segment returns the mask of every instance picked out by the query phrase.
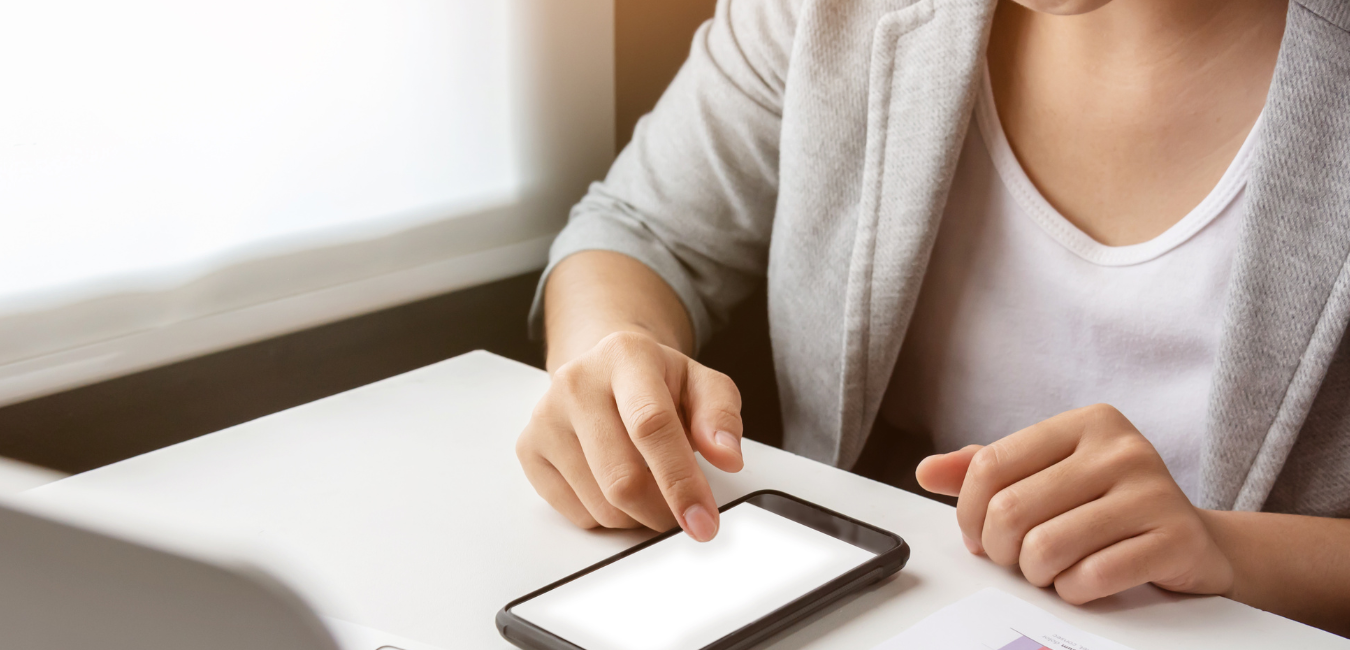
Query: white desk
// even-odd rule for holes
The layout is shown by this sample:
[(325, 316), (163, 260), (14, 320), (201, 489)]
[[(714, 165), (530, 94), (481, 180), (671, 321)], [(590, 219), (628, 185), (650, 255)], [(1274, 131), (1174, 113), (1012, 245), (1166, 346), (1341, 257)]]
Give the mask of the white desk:
[[(643, 533), (582, 531), (571, 526), (536, 496), (517, 465), (512, 445), (549, 380), (544, 373), (480, 351), (31, 491), (31, 499), (58, 501), (85, 488), (155, 507), (234, 524), (261, 540), (291, 549), (305, 558), (349, 607), (325, 613), (447, 648), (509, 648), (494, 629), (493, 615), (506, 602), (641, 540)], [(986, 586), (995, 586), (1031, 602), (1076, 625), (1141, 650), (1156, 648), (1350, 648), (1350, 641), (1220, 598), (1177, 597), (1148, 586), (1080, 609), (1061, 602), (1053, 592), (1032, 587), (1014, 573), (964, 551), (952, 508), (762, 445), (745, 445), (746, 469), (735, 476), (708, 469), (719, 503), (761, 488), (781, 489), (899, 533), (913, 546), (912, 561), (899, 575), (778, 639), (773, 648), (870, 648), (936, 610)]]

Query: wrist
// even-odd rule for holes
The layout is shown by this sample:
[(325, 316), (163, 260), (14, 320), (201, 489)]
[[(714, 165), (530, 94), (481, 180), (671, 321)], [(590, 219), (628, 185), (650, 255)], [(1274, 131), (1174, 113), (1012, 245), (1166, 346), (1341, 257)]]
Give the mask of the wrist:
[(551, 374), (558, 368), (590, 351), (608, 336), (618, 333), (629, 333), (644, 336), (662, 345), (679, 350), (679, 345), (670, 334), (665, 335), (642, 323), (630, 321), (612, 321), (586, 323), (583, 328), (575, 328), (571, 331), (555, 332), (553, 327), (547, 330), (546, 367)]
[(1226, 588), (1217, 594), (1237, 601), (1243, 578), (1239, 570), (1239, 563), (1233, 560), (1241, 553), (1240, 544), (1240, 534), (1234, 530), (1232, 519), (1233, 512), (1201, 509), (1197, 508), (1197, 512), (1224, 563), (1230, 568), (1231, 577)]
[(1344, 635), (1350, 632), (1344, 613), (1350, 610), (1350, 558), (1350, 520), (1263, 512), (1234, 512), (1199, 510), (1202, 520), (1233, 566), (1233, 586), (1222, 595), (1237, 601)]
[(692, 324), (680, 298), (661, 277), (644, 264), (623, 254), (600, 250), (575, 253), (557, 264), (544, 288), (545, 326), (548, 346), (547, 367), (551, 372), (588, 352), (607, 336), (617, 332), (631, 332), (649, 336), (657, 342), (687, 355), (692, 353), (694, 339)]

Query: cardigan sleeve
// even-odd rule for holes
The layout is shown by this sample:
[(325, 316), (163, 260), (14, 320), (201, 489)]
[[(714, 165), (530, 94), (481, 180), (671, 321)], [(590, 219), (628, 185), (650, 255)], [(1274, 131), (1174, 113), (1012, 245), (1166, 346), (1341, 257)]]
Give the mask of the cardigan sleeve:
[(640, 119), (630, 144), (621, 152), (604, 180), (591, 186), (587, 195), (572, 209), (568, 223), (554, 242), (531, 309), (530, 330), (535, 338), (542, 336), (543, 287), (556, 264), (574, 253), (590, 250), (614, 251), (639, 260), (663, 278), (680, 298), (693, 324), (696, 346), (701, 346), (765, 274), (777, 192), (782, 101), (799, 0), (719, 0), (714, 17), (698, 29), (688, 58), (651, 113)]

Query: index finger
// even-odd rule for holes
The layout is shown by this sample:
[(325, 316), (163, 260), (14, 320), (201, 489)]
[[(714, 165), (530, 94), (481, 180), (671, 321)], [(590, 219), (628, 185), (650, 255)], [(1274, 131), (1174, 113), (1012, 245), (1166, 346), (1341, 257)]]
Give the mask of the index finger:
[(611, 381), (617, 409), (632, 441), (647, 463), (663, 496), (680, 525), (690, 536), (699, 541), (709, 541), (717, 534), (718, 514), (711, 490), (696, 460), (682, 421), (673, 399), (664, 360), (645, 355), (614, 368)]
[(958, 497), (957, 516), (961, 530), (967, 539), (973, 541), (983, 550), (982, 536), (991, 500), (1002, 490), (1063, 460), (1074, 452), (1084, 430), (1084, 420), (1070, 412), (1054, 417), (1016, 432), (978, 451), (970, 462)]

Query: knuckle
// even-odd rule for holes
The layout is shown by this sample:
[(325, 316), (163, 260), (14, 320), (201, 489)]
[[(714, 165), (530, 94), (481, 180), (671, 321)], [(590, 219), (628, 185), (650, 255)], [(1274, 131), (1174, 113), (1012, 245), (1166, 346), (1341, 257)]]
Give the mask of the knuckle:
[(627, 505), (634, 504), (640, 500), (644, 491), (645, 476), (638, 476), (630, 470), (617, 470), (604, 481), (602, 490), (606, 498), (612, 503), (621, 507)]
[(700, 477), (688, 471), (668, 471), (663, 476), (662, 481), (665, 485), (667, 493), (671, 495), (692, 495), (697, 493), (699, 488)]
[(990, 501), (988, 508), (988, 515), (995, 526), (1007, 530), (1015, 531), (1020, 529), (1026, 514), (1026, 505), (1023, 499), (1018, 495), (1016, 490), (1009, 488), (998, 492)]
[(547, 449), (547, 430), (530, 423), (517, 438), (515, 445), (515, 450), (517, 457), (522, 463), (533, 460), (543, 458)]
[(1084, 408), (1085, 414), (1091, 418), (1100, 422), (1109, 422), (1109, 421), (1123, 418), (1118, 409), (1108, 404), (1102, 403), (1097, 403)]
[[(553, 374), (550, 394), (555, 390), (565, 395), (573, 395), (580, 391), (583, 382), (585, 370), (584, 365), (577, 360), (573, 360), (559, 367)], [(545, 404), (548, 400), (547, 396), (536, 408), (542, 407), (547, 408)]]
[(968, 470), (969, 476), (979, 481), (985, 480), (997, 474), (1003, 462), (997, 445), (990, 445), (976, 452), (970, 463)]
[(1088, 594), (1102, 594), (1110, 582), (1110, 569), (1109, 564), (1096, 557), (1089, 557), (1082, 561), (1078, 571), (1077, 580), (1080, 583), (1077, 596), (1087, 601), (1091, 598), (1083, 598)]
[(555, 426), (544, 426), (532, 420), (517, 438), (515, 445), (517, 457), (522, 460), (546, 456), (551, 449), (556, 449), (558, 440), (563, 436), (570, 432), (570, 429), (561, 429)]
[(596, 347), (608, 358), (615, 360), (625, 359), (649, 350), (652, 343), (651, 339), (644, 335), (632, 332), (614, 332), (604, 337)]
[(1115, 442), (1116, 447), (1121, 455), (1133, 458), (1137, 457), (1154, 455), (1154, 449), (1151, 443), (1143, 436), (1139, 434), (1121, 435)]
[(741, 421), (741, 415), (739, 410), (732, 410), (728, 408), (718, 407), (711, 410), (712, 421), (729, 424)]
[(1079, 423), (1083, 430), (1085, 437), (1102, 437), (1109, 438), (1119, 432), (1119, 424), (1124, 418), (1117, 409), (1108, 404), (1098, 403), (1079, 409), (1074, 413), (1080, 418)]
[(529, 426), (534, 427), (545, 427), (560, 420), (566, 412), (565, 396), (566, 390), (562, 387), (566, 383), (573, 383), (570, 379), (560, 382), (556, 373), (555, 373), (551, 386), (534, 405), (531, 410)]
[(740, 393), (739, 388), (734, 381), (727, 375), (718, 371), (712, 370), (713, 373), (711, 382), (715, 385), (717, 390), (725, 396), (730, 404), (734, 405), (736, 411), (735, 415), (739, 418), (739, 411), (742, 406), (742, 397)]
[(1123, 436), (1115, 445), (1111, 456), (1114, 464), (1131, 471), (1140, 471), (1153, 469), (1161, 462), (1161, 458), (1151, 443), (1141, 435)]
[(529, 458), (533, 457), (533, 443), (531, 435), (531, 428), (526, 428), (517, 439), (515, 445), (515, 452), (518, 460), (523, 463)]
[(1047, 586), (1052, 582), (1055, 576), (1052, 566), (1056, 556), (1054, 544), (1047, 534), (1039, 529), (1033, 529), (1024, 538), (1019, 561), (1026, 576), (1032, 583), (1042, 587)]
[(551, 395), (546, 393), (544, 397), (539, 400), (534, 406), (531, 411), (530, 422), (538, 422), (549, 417), (551, 409)]
[(656, 400), (647, 399), (634, 404), (630, 409), (630, 436), (637, 441), (643, 440), (679, 425), (678, 416), (672, 411), (663, 407)]
[(1108, 404), (1099, 404), (1094, 406), (1093, 417), (1097, 430), (1105, 432), (1111, 435), (1123, 435), (1127, 437), (1138, 434), (1133, 425), (1125, 415), (1115, 407)]

